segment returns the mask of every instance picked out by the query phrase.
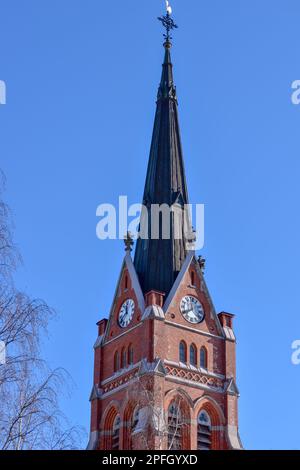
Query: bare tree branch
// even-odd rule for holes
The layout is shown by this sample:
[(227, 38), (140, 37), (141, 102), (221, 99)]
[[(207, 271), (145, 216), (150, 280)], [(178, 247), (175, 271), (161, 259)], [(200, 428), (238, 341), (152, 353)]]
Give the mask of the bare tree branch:
[(43, 300), (33, 299), (16, 289), (13, 280), (13, 274), (20, 260), (19, 254), (13, 241), (13, 228), (8, 207), (1, 199), (4, 185), (4, 176), (0, 169), (0, 341), (6, 345), (6, 364), (0, 364), (0, 449), (4, 450), (55, 449), (73, 449), (78, 448), (85, 435), (84, 429), (76, 426), (70, 426), (65, 416), (60, 410), (59, 402), (63, 393), (67, 393), (70, 378), (65, 370), (61, 369), (50, 371), (40, 354), (40, 346), (41, 340), (47, 333), (48, 322), (54, 317), (54, 312)]
[(168, 411), (164, 410), (164, 397), (163, 390), (156, 385), (154, 390), (151, 377), (143, 376), (137, 379), (128, 389), (127, 394), (127, 401), (135, 404), (135, 408), (139, 410), (138, 416), (139, 420), (133, 432), (133, 436), (137, 434), (139, 442), (139, 448), (146, 450), (154, 450), (153, 438), (156, 440), (155, 447), (157, 449), (167, 448), (170, 450), (176, 450), (179, 443), (178, 435), (180, 435), (184, 424), (183, 415), (181, 411), (182, 399), (179, 395), (172, 403), (173, 410), (171, 420)]

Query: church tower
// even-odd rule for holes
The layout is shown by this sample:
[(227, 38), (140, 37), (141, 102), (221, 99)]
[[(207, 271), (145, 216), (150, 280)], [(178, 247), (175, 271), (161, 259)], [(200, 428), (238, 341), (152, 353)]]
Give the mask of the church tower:
[(238, 389), (236, 383), (236, 342), (233, 326), (234, 314), (224, 312), (217, 314), (207, 288), (204, 276), (204, 260), (196, 255), (191, 246), (193, 235), (188, 236), (183, 224), (176, 226), (174, 216), (170, 216), (169, 238), (163, 237), (160, 229), (157, 237), (151, 237), (151, 206), (164, 204), (182, 211), (188, 203), (188, 196), (179, 126), (177, 97), (173, 77), (170, 31), (176, 27), (169, 11), (160, 19), (166, 29), (162, 74), (158, 92), (154, 127), (142, 205), (149, 209), (141, 219), (140, 232), (146, 232), (150, 236), (137, 239), (134, 258), (132, 254), (133, 242), (129, 234), (125, 241), (126, 251), (108, 319), (102, 319), (98, 324), (98, 335), (94, 348), (94, 383), (90, 397), (91, 407), (91, 431), (88, 449), (111, 450), (229, 450), (242, 448), (238, 430)]

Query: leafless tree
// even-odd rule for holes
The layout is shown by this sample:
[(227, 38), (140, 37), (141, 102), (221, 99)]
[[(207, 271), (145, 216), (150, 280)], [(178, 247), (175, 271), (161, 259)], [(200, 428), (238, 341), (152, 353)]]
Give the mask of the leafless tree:
[(18, 291), (14, 284), (13, 274), (20, 260), (18, 252), (13, 240), (13, 229), (9, 210), (2, 198), (4, 178), (0, 172), (0, 342), (6, 346), (6, 360), (4, 364), (0, 363), (0, 449), (5, 450), (50, 449), (71, 449), (78, 448), (85, 432), (80, 428), (70, 426), (66, 418), (60, 410), (59, 400), (63, 393), (68, 393), (70, 380), (67, 373), (63, 369), (49, 370), (40, 353), (40, 343), (42, 338), (46, 336), (48, 323), (54, 315), (54, 311), (43, 301), (38, 299), (32, 299), (24, 293)]
[(40, 376), (39, 380), (31, 378), (33, 371), (29, 371), (27, 365), (23, 363), (21, 379), (10, 383), (8, 397), (11, 401), (2, 411), (0, 418), (0, 448), (3, 450), (23, 450), (40, 449), (55, 450), (74, 449), (78, 447), (78, 442), (83, 437), (81, 429), (77, 427), (70, 427), (65, 417), (59, 410), (59, 406), (58, 399), (61, 395), (61, 390), (65, 385), (65, 372), (59, 369)]
[(170, 417), (168, 411), (164, 410), (164, 396), (162, 388), (158, 386), (153, 387), (151, 377), (142, 376), (137, 379), (127, 391), (127, 400), (135, 404), (138, 415), (138, 420), (134, 429), (131, 430), (133, 439), (134, 435), (138, 436), (139, 443), (144, 450), (153, 450), (154, 440), (156, 449), (162, 449), (174, 450), (178, 448), (182, 426), (184, 425), (184, 420), (181, 411), (182, 400), (180, 396), (176, 397), (172, 405), (172, 413)]
[(12, 219), (10, 216), (10, 211), (8, 205), (3, 201), (2, 197), (6, 182), (5, 176), (0, 168), (0, 283), (6, 282), (8, 278), (12, 283), (12, 275), (17, 265), (20, 260), (20, 256), (17, 250), (13, 240), (13, 226)]

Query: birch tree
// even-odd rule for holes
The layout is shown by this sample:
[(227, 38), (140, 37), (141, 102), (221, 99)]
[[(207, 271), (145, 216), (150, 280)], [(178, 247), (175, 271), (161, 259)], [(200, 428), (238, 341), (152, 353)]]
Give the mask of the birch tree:
[(57, 449), (73, 449), (78, 447), (84, 435), (82, 428), (70, 426), (59, 406), (59, 400), (63, 394), (69, 392), (70, 379), (66, 371), (62, 369), (50, 370), (46, 363), (41, 356), (40, 348), (41, 340), (47, 333), (47, 326), (55, 313), (43, 300), (30, 298), (27, 294), (19, 291), (14, 284), (14, 274), (21, 260), (13, 239), (13, 225), (10, 210), (3, 200), (3, 192), (5, 181), (4, 176), (0, 172), (0, 345), (5, 345), (5, 362), (0, 360), (0, 450)]
[(182, 412), (181, 411), (182, 399), (179, 394), (172, 403), (170, 410), (165, 410), (163, 405), (164, 401), (164, 394), (162, 388), (155, 386), (155, 392), (152, 386), (152, 379), (144, 376), (137, 379), (128, 390), (127, 395), (127, 400), (135, 404), (135, 410), (137, 418), (135, 428), (131, 430), (131, 438), (138, 436), (139, 443), (144, 450), (149, 450), (153, 449), (153, 440), (156, 440), (155, 448), (162, 450), (175, 450), (180, 448), (180, 439), (182, 428), (185, 424)]

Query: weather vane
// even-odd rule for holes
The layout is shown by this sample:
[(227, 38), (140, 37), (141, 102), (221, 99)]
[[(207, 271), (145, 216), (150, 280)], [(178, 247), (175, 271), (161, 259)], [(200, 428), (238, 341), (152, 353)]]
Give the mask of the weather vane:
[(162, 16), (163, 17), (158, 17), (158, 19), (166, 30), (166, 34), (164, 34), (164, 37), (168, 43), (172, 38), (170, 34), (170, 33), (173, 29), (177, 29), (178, 27), (175, 23), (173, 19), (171, 18), (172, 10), (168, 0), (166, 0), (166, 15)]

